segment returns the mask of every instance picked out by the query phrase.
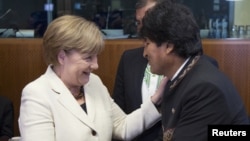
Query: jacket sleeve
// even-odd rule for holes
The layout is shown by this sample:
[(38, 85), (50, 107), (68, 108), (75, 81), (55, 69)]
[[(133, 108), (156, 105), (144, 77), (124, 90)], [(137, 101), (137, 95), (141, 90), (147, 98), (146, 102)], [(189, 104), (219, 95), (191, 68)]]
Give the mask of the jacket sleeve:
[(23, 141), (34, 141), (34, 139), (37, 141), (44, 141), (42, 140), (51, 141), (55, 141), (55, 137), (53, 120), (52, 117), (53, 117), (51, 111), (49, 107), (49, 102), (45, 100), (47, 99), (42, 97), (44, 94), (40, 91), (36, 90), (36, 87), (32, 86), (27, 86), (29, 87), (25, 87), (22, 93), (21, 102), (20, 112), (19, 121), (19, 127), (22, 138)]
[(113, 92), (112, 96), (114, 100), (119, 106), (123, 111), (126, 111), (125, 102), (126, 101), (125, 99), (124, 80), (124, 71), (123, 73), (124, 69), (124, 54), (123, 54), (119, 63), (116, 76), (114, 86)]
[(161, 115), (156, 108), (150, 99), (149, 100), (142, 104), (140, 108), (127, 115), (118, 107), (118, 105), (113, 102), (113, 106), (112, 107), (114, 123), (114, 129), (113, 133), (114, 138), (126, 140), (130, 140), (142, 133), (144, 130), (148, 129), (158, 122), (160, 120), (161, 116)]

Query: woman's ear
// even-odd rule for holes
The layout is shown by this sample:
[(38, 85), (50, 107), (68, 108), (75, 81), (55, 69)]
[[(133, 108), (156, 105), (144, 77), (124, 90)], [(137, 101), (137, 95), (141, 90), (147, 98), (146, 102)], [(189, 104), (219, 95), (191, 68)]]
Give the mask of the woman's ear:
[(60, 50), (60, 52), (59, 52), (57, 57), (59, 64), (64, 64), (64, 59), (65, 61), (66, 54), (64, 50)]

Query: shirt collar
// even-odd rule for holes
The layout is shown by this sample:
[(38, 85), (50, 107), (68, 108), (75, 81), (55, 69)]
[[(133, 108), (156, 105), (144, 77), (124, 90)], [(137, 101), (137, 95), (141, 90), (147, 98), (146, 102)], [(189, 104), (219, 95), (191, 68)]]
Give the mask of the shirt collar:
[(185, 61), (179, 68), (173, 76), (171, 80), (171, 81), (174, 80), (183, 68), (190, 58), (190, 57), (185, 60)]

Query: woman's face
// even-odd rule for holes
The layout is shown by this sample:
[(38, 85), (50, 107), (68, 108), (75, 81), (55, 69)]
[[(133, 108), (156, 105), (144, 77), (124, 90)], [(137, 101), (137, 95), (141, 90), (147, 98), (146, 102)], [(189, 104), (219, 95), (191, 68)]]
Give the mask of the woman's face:
[(60, 65), (60, 72), (59, 76), (66, 86), (70, 87), (79, 86), (85, 85), (89, 80), (90, 73), (94, 70), (98, 69), (97, 54), (92, 54), (84, 53), (82, 54), (75, 50), (67, 51), (63, 51), (63, 50), (59, 52), (58, 58)]

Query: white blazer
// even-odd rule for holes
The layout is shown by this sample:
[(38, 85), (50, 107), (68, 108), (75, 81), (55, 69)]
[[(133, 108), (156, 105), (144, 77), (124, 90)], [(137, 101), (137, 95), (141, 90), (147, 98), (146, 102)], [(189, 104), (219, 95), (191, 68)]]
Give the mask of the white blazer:
[(34, 81), (25, 86), (22, 92), (20, 112), (19, 118), (18, 120), (22, 141), (110, 141), (112, 137), (119, 139), (130, 140), (139, 134), (144, 130), (149, 128), (159, 121), (161, 116), (151, 101), (150, 99), (145, 103), (141, 105), (141, 108), (128, 115), (125, 114), (114, 102), (111, 98), (106, 87), (103, 84), (99, 77), (91, 73), (89, 82), (84, 86), (87, 109), (87, 113), (82, 109), (68, 89), (49, 66), (45, 74), (44, 74)]

